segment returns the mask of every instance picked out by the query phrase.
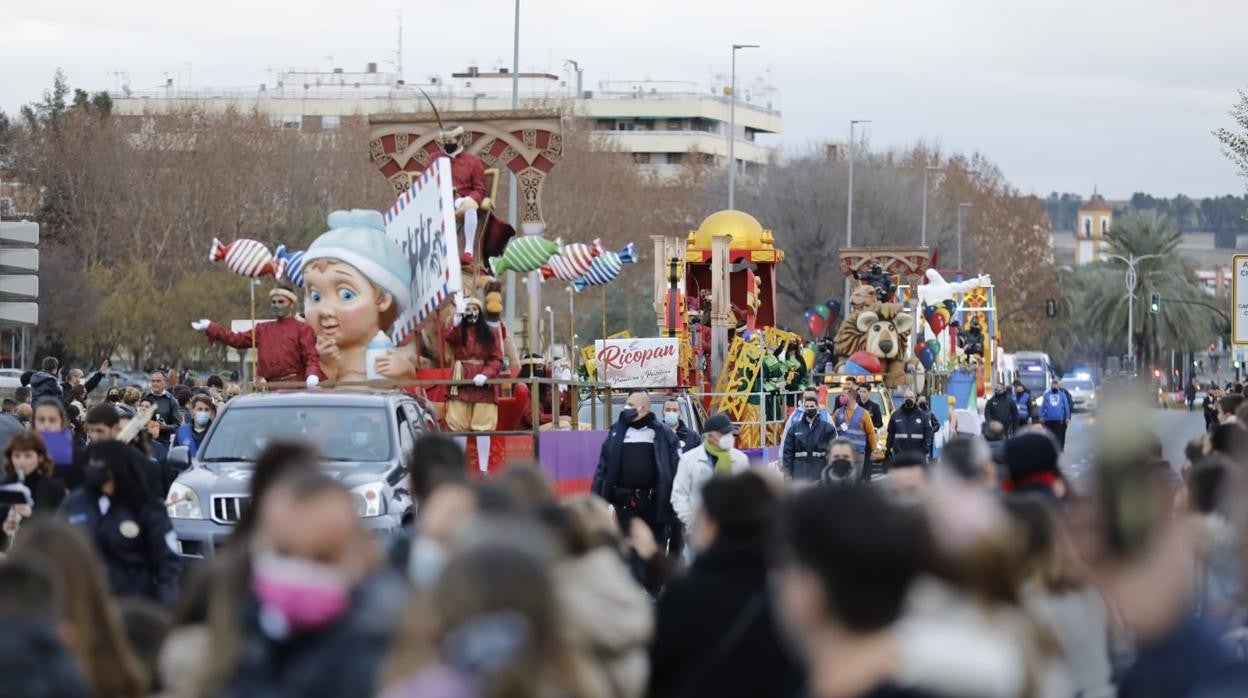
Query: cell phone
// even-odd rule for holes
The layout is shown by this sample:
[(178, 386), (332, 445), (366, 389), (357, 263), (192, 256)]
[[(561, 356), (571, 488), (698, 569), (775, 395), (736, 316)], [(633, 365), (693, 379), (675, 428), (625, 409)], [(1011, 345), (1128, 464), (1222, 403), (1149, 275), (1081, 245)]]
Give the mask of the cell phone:
[(12, 483), (8, 484), (0, 485), (0, 504), (13, 505), (22, 505), (33, 506), (33, 500), (29, 488), (20, 483)]

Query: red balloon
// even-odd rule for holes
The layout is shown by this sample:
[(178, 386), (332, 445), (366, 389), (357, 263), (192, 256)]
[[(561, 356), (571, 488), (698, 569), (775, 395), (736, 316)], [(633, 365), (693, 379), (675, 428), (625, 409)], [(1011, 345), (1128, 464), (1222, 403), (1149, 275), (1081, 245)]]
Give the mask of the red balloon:
[(808, 310), (805, 314), (806, 323), (809, 330), (814, 338), (822, 337), (826, 328), (826, 321), (822, 316), (812, 310)]
[(933, 312), (932, 314), (926, 317), (926, 321), (934, 334), (939, 334), (946, 326), (946, 319), (938, 312)]
[(862, 351), (852, 354), (849, 360), (857, 364), (870, 373), (879, 373), (883, 370), (879, 358), (865, 351)]

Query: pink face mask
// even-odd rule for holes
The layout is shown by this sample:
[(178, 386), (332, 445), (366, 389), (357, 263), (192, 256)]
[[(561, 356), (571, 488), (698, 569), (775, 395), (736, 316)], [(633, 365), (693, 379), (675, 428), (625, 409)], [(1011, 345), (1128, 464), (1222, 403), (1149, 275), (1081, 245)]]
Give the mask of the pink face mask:
[(350, 585), (343, 574), (336, 568), (300, 558), (279, 555), (267, 552), (257, 552), (252, 554), (252, 590), (263, 608), (283, 619), (291, 632), (311, 630), (327, 625), (343, 614), (349, 603)]

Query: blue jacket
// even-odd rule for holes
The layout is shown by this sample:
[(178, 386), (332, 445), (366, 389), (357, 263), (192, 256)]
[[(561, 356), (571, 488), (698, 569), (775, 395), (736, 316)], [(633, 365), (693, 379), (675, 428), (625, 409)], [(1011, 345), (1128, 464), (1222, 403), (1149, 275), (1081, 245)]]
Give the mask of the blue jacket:
[(1039, 410), (1040, 421), (1068, 421), (1071, 417), (1071, 406), (1064, 392), (1060, 390), (1050, 390), (1043, 393)]
[(107, 513), (101, 515), (98, 502), (100, 496), (83, 488), (69, 495), (62, 504), (60, 511), (70, 524), (82, 527), (99, 554), (106, 570), (113, 595), (117, 597), (144, 596), (171, 608), (177, 601), (181, 572), (181, 560), (174, 549), (176, 538), (164, 507), (155, 496), (138, 511), (134, 511), (123, 501), (112, 498)]
[(1031, 396), (1029, 391), (1025, 390), (1021, 393), (1014, 392), (1014, 399), (1018, 409), (1019, 420), (1024, 422), (1029, 421), (1031, 412)]
[[(614, 490), (618, 483), (621, 472), (621, 456), (625, 434), (630, 425), (623, 422), (623, 416), (612, 427), (603, 444), (591, 491), (609, 502), (613, 500)], [(647, 425), (655, 430), (656, 460), (659, 472), (656, 502), (670, 503), (673, 482), (680, 456), (679, 442), (674, 432), (651, 414)], [(658, 506), (660, 522), (667, 522), (670, 511), (670, 506)]]
[(184, 446), (188, 447), (189, 455), (193, 460), (196, 457), (199, 444), (199, 440), (194, 439), (193, 426), (188, 423), (180, 426), (176, 431), (172, 445), (173, 447)]

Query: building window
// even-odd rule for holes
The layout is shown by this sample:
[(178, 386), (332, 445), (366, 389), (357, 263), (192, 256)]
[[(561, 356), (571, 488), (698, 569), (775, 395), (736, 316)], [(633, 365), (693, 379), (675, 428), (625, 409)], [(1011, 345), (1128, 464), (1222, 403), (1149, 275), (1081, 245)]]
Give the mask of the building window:
[(1083, 233), (1085, 237), (1090, 238), (1092, 233), (1092, 221), (1091, 217), (1085, 216), (1083, 219)]
[(329, 131), (339, 130), (341, 124), (341, 117), (334, 115), (322, 116), (321, 128), (324, 130)]
[(678, 131), (683, 130), (683, 124), (681, 120), (675, 119), (669, 119), (667, 122), (667, 130), (672, 131)]
[(614, 130), (621, 131), (632, 131), (636, 130), (636, 123), (632, 121), (616, 121)]
[(643, 152), (636, 152), (632, 154), (633, 160), (635, 164), (650, 164), (651, 160), (651, 154)]
[(683, 164), (684, 158), (682, 153), (668, 153), (667, 158), (668, 164)]
[(1110, 222), (1108, 216), (1103, 216), (1101, 219), (1101, 233), (1104, 234), (1108, 232)]

